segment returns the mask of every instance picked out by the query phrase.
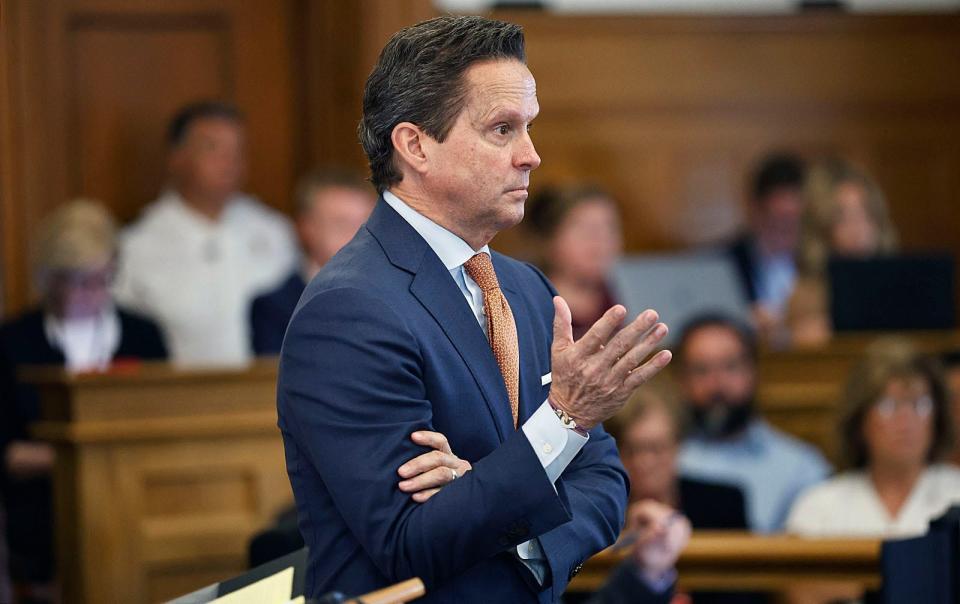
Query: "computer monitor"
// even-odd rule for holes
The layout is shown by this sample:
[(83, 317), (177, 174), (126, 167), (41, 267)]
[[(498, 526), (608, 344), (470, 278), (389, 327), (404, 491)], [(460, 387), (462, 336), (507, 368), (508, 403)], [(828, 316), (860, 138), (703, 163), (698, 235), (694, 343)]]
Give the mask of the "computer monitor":
[(611, 284), (615, 299), (626, 307), (630, 319), (647, 308), (654, 308), (671, 330), (665, 343), (672, 344), (686, 324), (699, 315), (707, 313), (719, 313), (744, 322), (750, 321), (750, 306), (743, 293), (739, 275), (731, 260), (727, 256), (717, 253), (681, 253), (673, 254), (642, 255), (627, 257), (618, 262), (613, 271)]
[(953, 329), (956, 321), (954, 260), (948, 255), (927, 254), (887, 256), (868, 259), (832, 259), (828, 264), (828, 276), (830, 288), (830, 312), (835, 331), (933, 330)]

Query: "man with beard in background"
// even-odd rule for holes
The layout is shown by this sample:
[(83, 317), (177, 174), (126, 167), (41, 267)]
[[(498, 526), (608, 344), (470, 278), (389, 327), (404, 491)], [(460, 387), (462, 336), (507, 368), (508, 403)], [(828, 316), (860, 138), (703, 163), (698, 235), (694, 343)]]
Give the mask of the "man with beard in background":
[(793, 500), (807, 487), (824, 479), (830, 472), (830, 466), (817, 449), (772, 427), (757, 414), (755, 397), (757, 381), (757, 347), (752, 332), (736, 321), (721, 315), (697, 317), (684, 329), (676, 349), (679, 385), (693, 416), (693, 430), (683, 446), (679, 458), (680, 473), (690, 478), (731, 484), (740, 488), (746, 497), (748, 523), (753, 531), (772, 532), (781, 530)]

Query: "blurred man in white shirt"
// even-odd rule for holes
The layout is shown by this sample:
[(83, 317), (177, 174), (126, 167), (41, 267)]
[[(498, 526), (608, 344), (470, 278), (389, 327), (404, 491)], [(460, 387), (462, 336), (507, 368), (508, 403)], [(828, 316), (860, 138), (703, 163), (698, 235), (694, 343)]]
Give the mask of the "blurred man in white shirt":
[(277, 285), (296, 264), (297, 255), (292, 226), (286, 218), (254, 198), (240, 192), (245, 172), (245, 132), (242, 115), (231, 105), (205, 101), (182, 108), (169, 126), (169, 186), (123, 234), (122, 259), (115, 292), (118, 299), (154, 318), (163, 326), (174, 362), (190, 365), (240, 365), (250, 358), (248, 310), (254, 296)]

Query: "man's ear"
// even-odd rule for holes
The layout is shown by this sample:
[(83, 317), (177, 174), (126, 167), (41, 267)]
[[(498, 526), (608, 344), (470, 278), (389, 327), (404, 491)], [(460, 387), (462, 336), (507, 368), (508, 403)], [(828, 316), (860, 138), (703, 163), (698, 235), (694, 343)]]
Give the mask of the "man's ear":
[(428, 136), (419, 126), (410, 122), (401, 122), (396, 125), (391, 134), (391, 140), (398, 159), (418, 174), (426, 173), (428, 159), (423, 143), (424, 138)]

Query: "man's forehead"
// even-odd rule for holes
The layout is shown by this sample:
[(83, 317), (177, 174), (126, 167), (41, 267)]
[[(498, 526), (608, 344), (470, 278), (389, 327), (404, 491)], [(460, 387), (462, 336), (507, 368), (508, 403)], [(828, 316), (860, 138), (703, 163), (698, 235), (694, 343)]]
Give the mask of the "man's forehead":
[(471, 65), (464, 74), (468, 89), (468, 104), (476, 111), (485, 113), (494, 110), (500, 105), (518, 109), (537, 110), (536, 89), (536, 82), (526, 65), (519, 61), (511, 59), (501, 59), (479, 62)]

